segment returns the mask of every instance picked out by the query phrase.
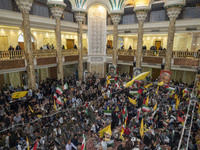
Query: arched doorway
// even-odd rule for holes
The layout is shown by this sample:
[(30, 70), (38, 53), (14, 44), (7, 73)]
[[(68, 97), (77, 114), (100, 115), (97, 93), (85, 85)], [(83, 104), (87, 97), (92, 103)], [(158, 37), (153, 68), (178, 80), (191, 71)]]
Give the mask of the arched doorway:
[[(24, 50), (24, 38), (23, 33), (21, 33), (18, 38), (18, 43), (21, 48), (21, 50)], [(36, 50), (36, 39), (32, 34), (31, 36), (32, 50)]]

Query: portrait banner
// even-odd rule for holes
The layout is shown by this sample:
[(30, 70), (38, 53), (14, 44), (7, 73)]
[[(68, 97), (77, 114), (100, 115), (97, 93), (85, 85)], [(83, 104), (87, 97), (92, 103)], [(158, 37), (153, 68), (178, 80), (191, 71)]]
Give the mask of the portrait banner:
[(163, 80), (164, 84), (164, 85), (169, 86), (170, 79), (171, 75), (171, 73), (172, 72), (168, 71), (161, 70), (160, 75), (160, 82), (162, 82)]

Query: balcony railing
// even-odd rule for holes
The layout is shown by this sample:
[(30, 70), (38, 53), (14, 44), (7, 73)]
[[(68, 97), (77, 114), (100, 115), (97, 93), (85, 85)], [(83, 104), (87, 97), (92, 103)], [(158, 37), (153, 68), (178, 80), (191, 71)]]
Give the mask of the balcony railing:
[(10, 51), (0, 51), (0, 60), (13, 60), (24, 59), (24, 51), (20, 50), (12, 50)]
[[(22, 50), (13, 50), (9, 51), (0, 51), (0, 60), (15, 60), (24, 59), (25, 57), (25, 52)], [(174, 51), (173, 50), (172, 55), (174, 58), (200, 58), (200, 53), (196, 52), (182, 51)], [(56, 57), (56, 50), (34, 50), (33, 53), (34, 58), (55, 57)], [(161, 57), (165, 57), (166, 55), (166, 51), (164, 50), (143, 50), (142, 52), (142, 56)], [(131, 56), (136, 56), (137, 52), (136, 50), (125, 50), (119, 49), (118, 51), (118, 55)], [(76, 49), (66, 49), (61, 51), (63, 51), (63, 56), (79, 55), (78, 54), (78, 50)], [(113, 49), (107, 49), (107, 55), (112, 55)], [(87, 49), (83, 49), (83, 54), (86, 55), (87, 55)]]
[[(173, 51), (172, 54), (173, 57), (176, 58), (200, 58), (200, 53), (196, 52), (182, 51)], [(142, 52), (142, 56), (146, 56), (159, 57), (165, 57), (166, 55), (166, 51), (164, 50), (143, 50)], [(127, 55), (136, 56), (137, 52), (136, 50), (125, 50), (119, 49), (118, 51), (118, 55)], [(113, 49), (107, 49), (107, 54), (112, 54)]]

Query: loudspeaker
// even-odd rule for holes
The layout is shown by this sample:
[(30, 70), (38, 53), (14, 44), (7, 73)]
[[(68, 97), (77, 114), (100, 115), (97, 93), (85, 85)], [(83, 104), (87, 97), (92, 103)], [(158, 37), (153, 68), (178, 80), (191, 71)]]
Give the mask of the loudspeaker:
[(161, 70), (164, 70), (165, 65), (163, 64), (161, 64)]

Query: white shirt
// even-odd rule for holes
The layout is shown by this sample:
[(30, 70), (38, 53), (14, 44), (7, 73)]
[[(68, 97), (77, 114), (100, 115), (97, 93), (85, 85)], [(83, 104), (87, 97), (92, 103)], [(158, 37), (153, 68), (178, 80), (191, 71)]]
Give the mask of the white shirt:
[(32, 97), (33, 93), (32, 95), (32, 91), (33, 90), (29, 89), (28, 94), (28, 96)]
[(77, 150), (77, 148), (73, 143), (69, 144), (71, 145), (67, 144), (65, 150), (72, 150), (72, 147)]
[(107, 150), (107, 143), (105, 141), (101, 141), (101, 145), (103, 149), (103, 150)]

